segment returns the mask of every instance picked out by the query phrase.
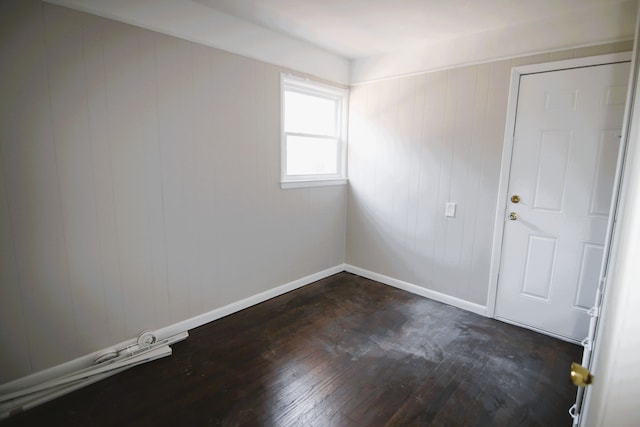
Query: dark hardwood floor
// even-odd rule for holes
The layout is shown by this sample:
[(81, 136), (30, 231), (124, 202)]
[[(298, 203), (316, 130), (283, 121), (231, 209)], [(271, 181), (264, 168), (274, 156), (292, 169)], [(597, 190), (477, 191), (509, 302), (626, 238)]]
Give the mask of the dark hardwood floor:
[(191, 331), (188, 339), (173, 346), (173, 355), (135, 368), (3, 421), (0, 426), (126, 426), (131, 425), (198, 426), (571, 426), (568, 410), (576, 393), (568, 378), (570, 361), (579, 361), (581, 351), (579, 347), (426, 299), (352, 274), (341, 273)]

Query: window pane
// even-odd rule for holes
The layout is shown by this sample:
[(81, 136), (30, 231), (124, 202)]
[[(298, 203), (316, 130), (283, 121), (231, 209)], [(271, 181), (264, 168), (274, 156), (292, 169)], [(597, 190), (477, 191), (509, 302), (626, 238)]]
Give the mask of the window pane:
[(285, 103), (284, 128), (285, 132), (290, 132), (332, 136), (336, 136), (336, 109), (337, 105), (336, 101), (322, 97), (313, 96), (291, 91), (285, 91)]
[(335, 174), (338, 172), (337, 155), (338, 145), (338, 141), (334, 139), (326, 139), (309, 137), (291, 136), (287, 136), (286, 160), (287, 164), (287, 175)]

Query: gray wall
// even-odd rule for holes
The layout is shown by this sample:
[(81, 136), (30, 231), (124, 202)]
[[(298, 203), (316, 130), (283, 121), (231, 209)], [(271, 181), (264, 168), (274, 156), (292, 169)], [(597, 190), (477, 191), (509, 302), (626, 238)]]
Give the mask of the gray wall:
[[(157, 329), (228, 304), (344, 262), (482, 305), (486, 303), (490, 249), (510, 66), (632, 49), (629, 43), (579, 49), (360, 85), (351, 89), (350, 180), (348, 220), (346, 187), (279, 190), (279, 68), (157, 33), (32, 0), (0, 1), (0, 295), (0, 384), (134, 337), (143, 329)], [(444, 219), (444, 201), (458, 202), (457, 218)]]
[[(487, 304), (491, 250), (511, 67), (515, 66), (632, 50), (632, 41), (570, 50), (363, 84), (352, 87), (350, 97), (349, 148), (349, 181), (346, 263), (351, 265), (483, 306)], [(457, 203), (456, 218), (445, 218), (445, 203), (449, 201)]]
[(346, 186), (285, 190), (279, 189), (279, 71), (277, 67), (142, 29), (36, 1), (1, 1), (0, 6), (0, 263), (0, 383), (35, 372), (136, 336), (142, 330), (163, 327), (343, 263), (346, 213)]

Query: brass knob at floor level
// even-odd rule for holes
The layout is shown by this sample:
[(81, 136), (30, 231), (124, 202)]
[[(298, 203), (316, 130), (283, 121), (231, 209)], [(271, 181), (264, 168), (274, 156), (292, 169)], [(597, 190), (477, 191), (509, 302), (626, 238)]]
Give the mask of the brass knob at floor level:
[(516, 220), (518, 216), (516, 212), (510, 212), (509, 216), (509, 220)]
[(574, 362), (571, 364), (571, 368), (570, 377), (573, 384), (580, 387), (584, 387), (590, 384), (592, 384), (593, 380), (593, 376), (589, 370), (578, 364)]

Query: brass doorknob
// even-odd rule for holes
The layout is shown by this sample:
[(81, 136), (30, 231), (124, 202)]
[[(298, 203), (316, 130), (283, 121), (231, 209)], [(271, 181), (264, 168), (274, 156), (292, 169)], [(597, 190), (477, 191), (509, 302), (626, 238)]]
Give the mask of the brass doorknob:
[(511, 198), (511, 202), (515, 204), (519, 203), (520, 199), (521, 200), (519, 195), (513, 195)]
[(585, 387), (593, 382), (593, 376), (589, 370), (578, 364), (574, 362), (571, 365), (571, 371), (570, 375), (572, 383), (577, 386), (581, 387)]
[(516, 212), (510, 212), (509, 216), (509, 220), (513, 220), (512, 221), (516, 220), (518, 216)]

